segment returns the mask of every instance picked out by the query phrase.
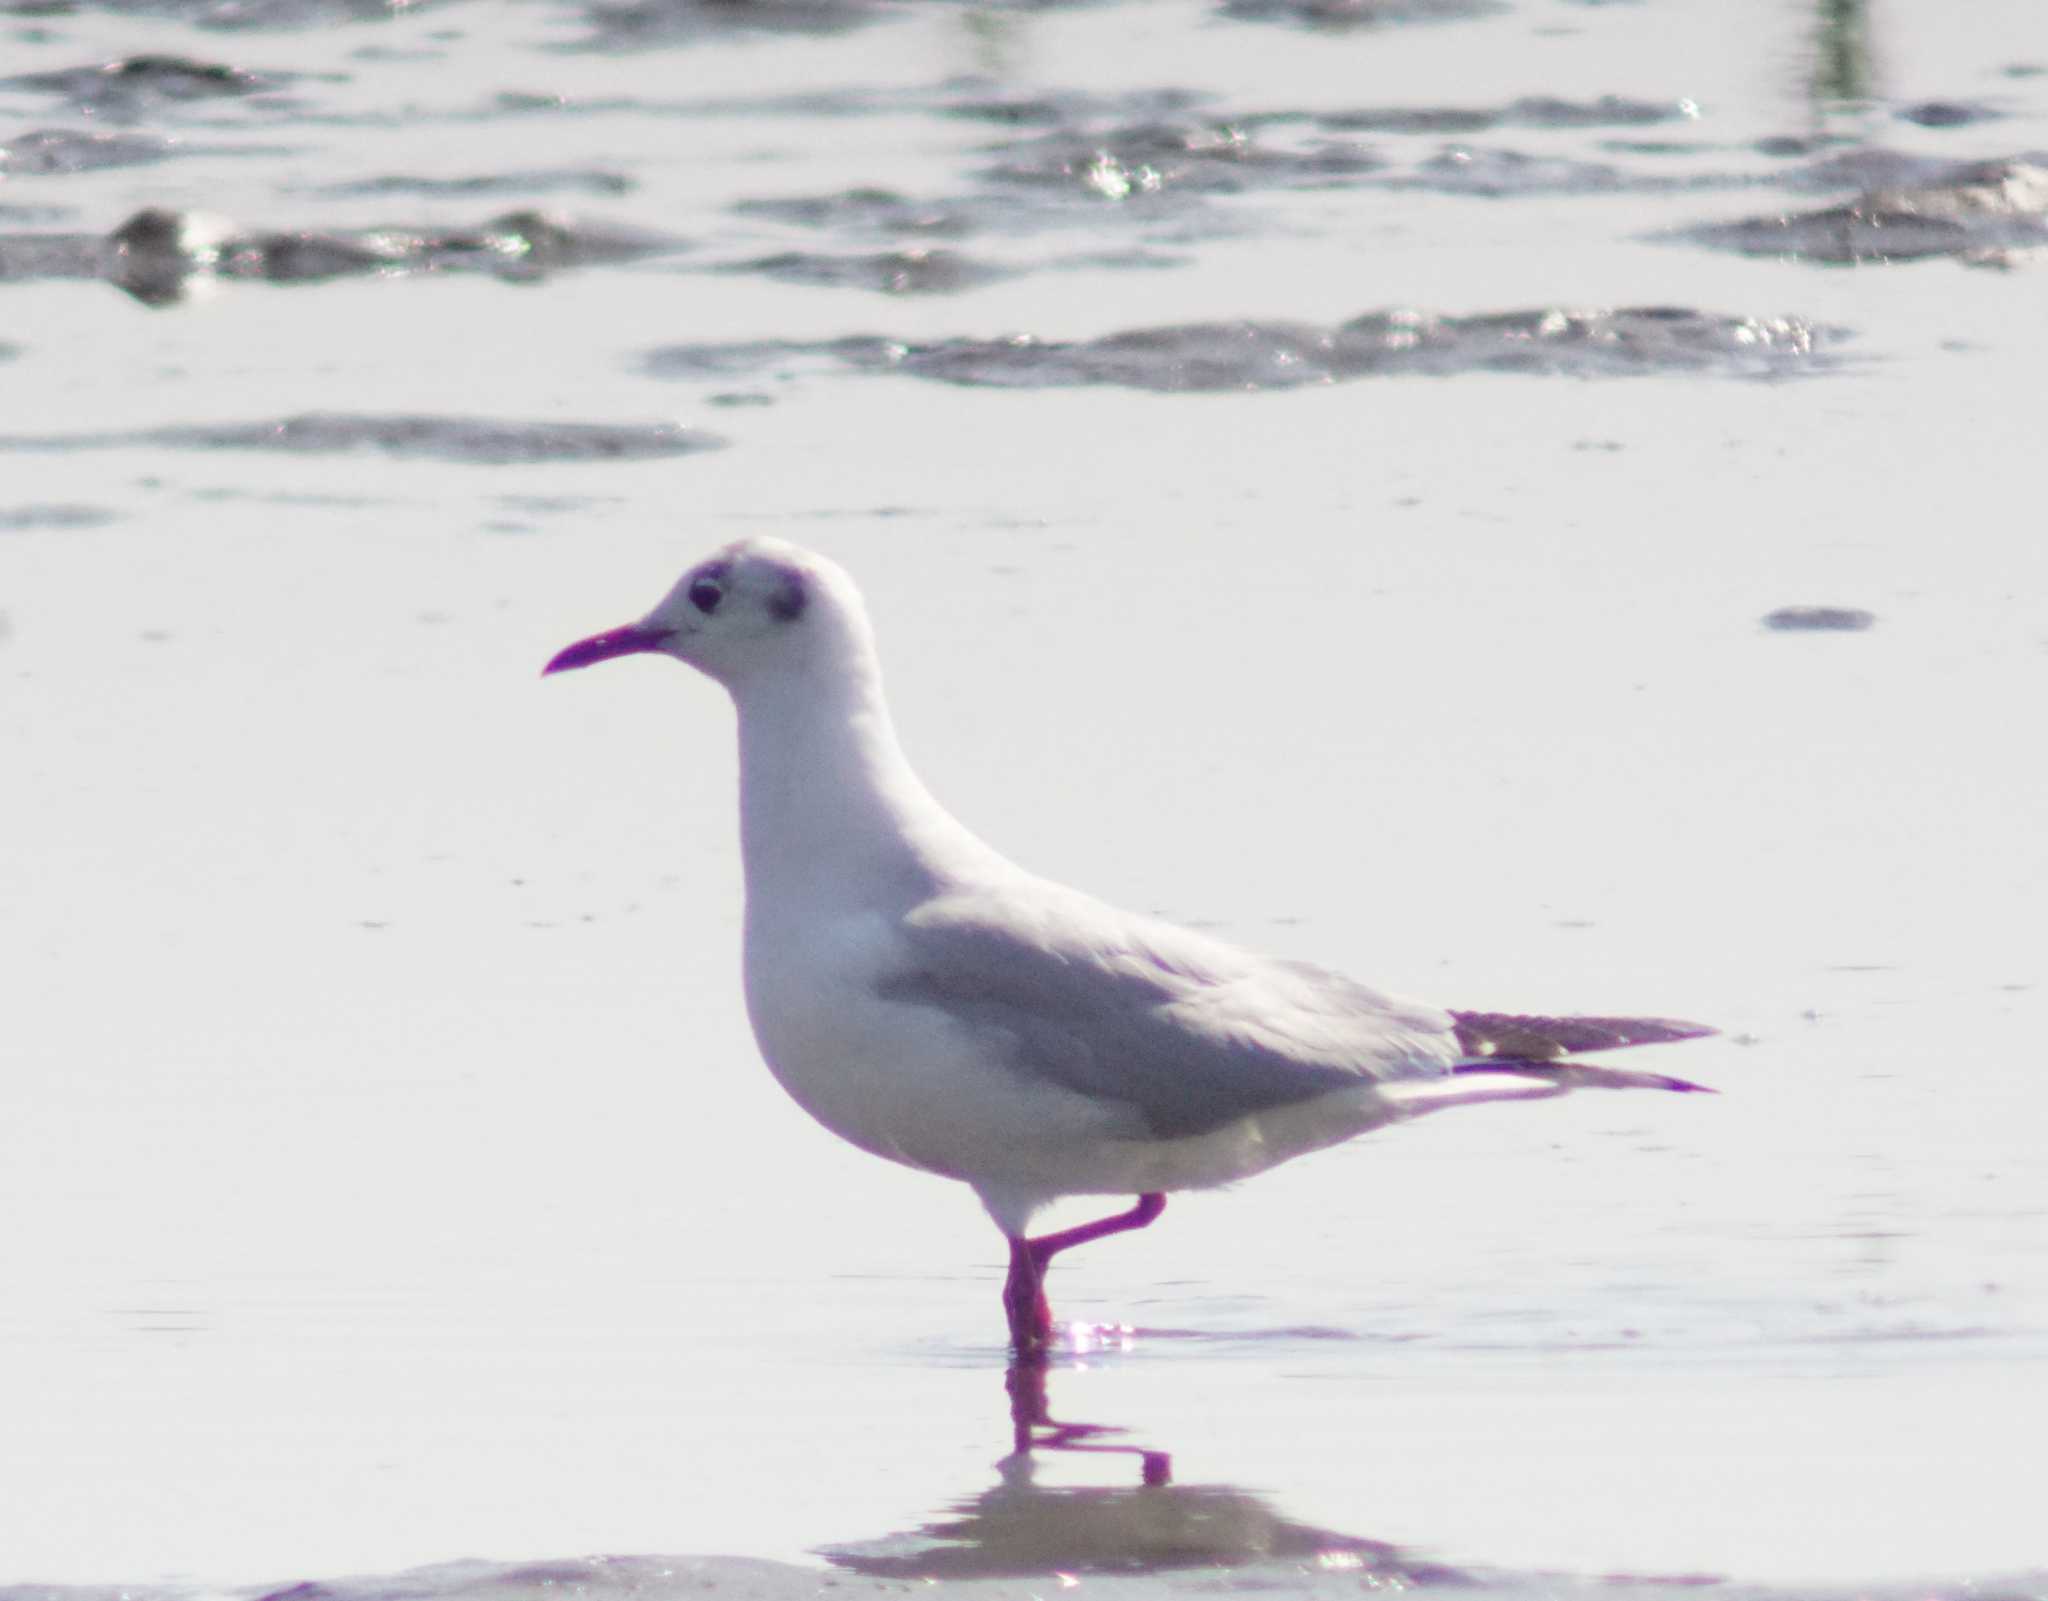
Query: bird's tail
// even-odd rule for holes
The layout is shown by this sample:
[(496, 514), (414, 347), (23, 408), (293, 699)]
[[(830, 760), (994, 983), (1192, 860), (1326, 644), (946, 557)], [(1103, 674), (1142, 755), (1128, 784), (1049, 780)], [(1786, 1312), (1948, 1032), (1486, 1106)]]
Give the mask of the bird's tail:
[(1610, 1068), (1571, 1059), (1580, 1053), (1643, 1044), (1666, 1043), (1714, 1035), (1717, 1031), (1706, 1025), (1671, 1019), (1592, 1017), (1541, 1017), (1510, 1014), (1452, 1011), (1456, 1037), (1463, 1057), (1454, 1072), (1506, 1074), (1555, 1082), (1559, 1087), (1652, 1088), (1684, 1092), (1707, 1092), (1707, 1087), (1681, 1078), (1646, 1071)]

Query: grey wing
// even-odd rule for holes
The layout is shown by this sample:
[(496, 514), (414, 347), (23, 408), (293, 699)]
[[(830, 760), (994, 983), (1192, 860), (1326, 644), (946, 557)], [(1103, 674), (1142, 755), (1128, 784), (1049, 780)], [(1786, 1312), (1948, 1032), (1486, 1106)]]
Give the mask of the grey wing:
[(1014, 1071), (1133, 1108), (1152, 1134), (1168, 1138), (1204, 1134), (1251, 1114), (1367, 1083), (1447, 1073), (1458, 1052), (1449, 1014), (1386, 995), (1316, 967), (1259, 957), (1174, 926), (1124, 914), (1074, 893), (1034, 884), (926, 902), (901, 924), (907, 960), (880, 985), (888, 998), (939, 1009), (974, 1034)]

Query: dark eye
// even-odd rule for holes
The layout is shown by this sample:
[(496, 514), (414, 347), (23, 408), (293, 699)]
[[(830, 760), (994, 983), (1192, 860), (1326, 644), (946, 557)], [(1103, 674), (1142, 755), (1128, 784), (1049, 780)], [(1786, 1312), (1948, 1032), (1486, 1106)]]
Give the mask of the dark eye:
[(707, 614), (715, 612), (723, 598), (724, 591), (718, 582), (709, 578), (700, 578), (693, 582), (688, 591), (688, 599), (701, 612)]

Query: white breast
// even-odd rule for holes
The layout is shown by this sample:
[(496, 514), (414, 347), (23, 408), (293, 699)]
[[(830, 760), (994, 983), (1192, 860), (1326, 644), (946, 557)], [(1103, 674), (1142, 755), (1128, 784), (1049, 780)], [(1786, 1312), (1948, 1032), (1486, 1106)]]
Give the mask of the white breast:
[(878, 980), (900, 962), (886, 918), (859, 915), (796, 927), (749, 918), (745, 984), (750, 1015), (764, 1059), (788, 1093), (827, 1129), (863, 1149), (898, 1162), (973, 1183), (1001, 1179), (1042, 1184), (1058, 1181), (1052, 1167), (1090, 1166), (1088, 1152), (1143, 1139), (1143, 1129), (1128, 1109), (1021, 1075), (1006, 1063), (1004, 1045), (935, 1009), (885, 998), (877, 990)]

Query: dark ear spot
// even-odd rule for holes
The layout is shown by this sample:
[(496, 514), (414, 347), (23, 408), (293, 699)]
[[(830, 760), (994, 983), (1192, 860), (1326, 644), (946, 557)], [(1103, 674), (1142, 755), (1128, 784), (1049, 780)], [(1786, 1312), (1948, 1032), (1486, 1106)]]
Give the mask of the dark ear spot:
[(785, 572), (780, 575), (781, 581), (776, 591), (769, 600), (768, 609), (773, 617), (784, 622), (793, 622), (802, 616), (808, 605), (808, 593), (801, 573)]

